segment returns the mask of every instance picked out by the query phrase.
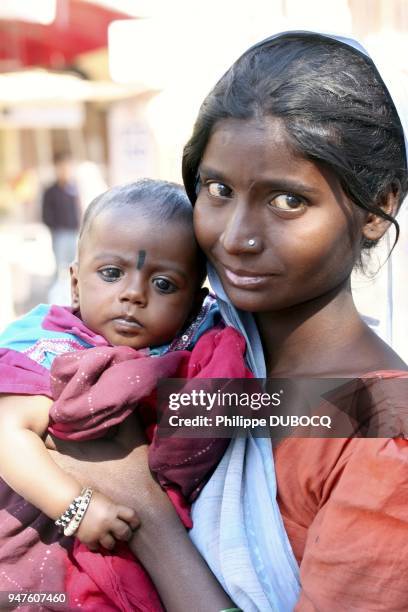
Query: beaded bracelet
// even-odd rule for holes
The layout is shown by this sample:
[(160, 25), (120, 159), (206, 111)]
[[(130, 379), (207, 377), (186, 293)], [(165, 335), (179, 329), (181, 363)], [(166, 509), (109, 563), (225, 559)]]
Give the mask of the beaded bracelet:
[(92, 497), (93, 492), (91, 488), (86, 488), (82, 496), (82, 499), (76, 513), (69, 523), (64, 529), (64, 535), (68, 537), (74, 535), (78, 529), (88, 507)]
[(80, 495), (75, 498), (61, 516), (55, 521), (55, 525), (59, 527), (62, 532), (69, 523), (76, 514), (82, 500), (83, 490)]

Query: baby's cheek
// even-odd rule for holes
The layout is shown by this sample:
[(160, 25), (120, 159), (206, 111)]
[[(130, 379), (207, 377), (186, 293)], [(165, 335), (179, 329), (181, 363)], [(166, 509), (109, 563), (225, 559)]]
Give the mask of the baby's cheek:
[(161, 319), (161, 323), (160, 327), (165, 330), (175, 335), (184, 324), (187, 319), (191, 309), (189, 305), (184, 304), (177, 303), (179, 304), (169, 304), (164, 311)]

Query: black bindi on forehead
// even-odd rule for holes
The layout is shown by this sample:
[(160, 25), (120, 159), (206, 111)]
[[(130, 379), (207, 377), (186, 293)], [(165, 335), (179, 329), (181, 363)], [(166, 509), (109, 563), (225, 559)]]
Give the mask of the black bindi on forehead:
[(143, 266), (145, 262), (146, 256), (146, 251), (144, 250), (140, 250), (138, 254), (138, 257), (136, 266), (139, 271)]

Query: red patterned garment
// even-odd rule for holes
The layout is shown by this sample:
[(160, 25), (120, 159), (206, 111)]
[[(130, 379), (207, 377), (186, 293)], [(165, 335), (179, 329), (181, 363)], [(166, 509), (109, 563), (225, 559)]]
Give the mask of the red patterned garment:
[[(156, 435), (155, 393), (158, 380), (172, 376), (180, 378), (252, 378), (244, 363), (245, 341), (233, 328), (215, 328), (202, 336), (192, 351), (177, 351), (153, 358), (127, 347), (100, 347), (63, 355), (55, 359), (51, 371), (51, 387), (55, 401), (50, 412), (50, 431), (59, 438), (79, 440), (104, 436), (108, 429), (124, 421), (133, 410), (137, 409), (142, 419), (151, 446), (149, 450), (149, 462), (159, 481), (165, 488), (185, 526), (189, 529), (192, 525), (184, 495), (188, 501), (194, 498), (210, 476), (226, 449), (229, 439), (205, 439), (173, 437), (162, 438)], [(91, 552), (76, 540), (70, 558), (72, 564), (68, 573), (65, 587), (71, 599), (86, 609), (112, 610), (112, 603), (124, 611), (161, 609), (154, 587), (143, 568), (123, 545), (113, 554)]]
[[(56, 397), (50, 413), (50, 430), (57, 438), (83, 440), (104, 436), (137, 408), (149, 440), (154, 440), (149, 450), (149, 461), (159, 480), (166, 489), (186, 527), (192, 526), (187, 501), (193, 499), (212, 472), (225, 450), (228, 440), (169, 438), (161, 440), (155, 435), (155, 391), (159, 380), (166, 377), (201, 378), (224, 377), (251, 377), (244, 363), (245, 341), (233, 328), (214, 328), (200, 338), (192, 351), (175, 351), (153, 356), (125, 347), (110, 347), (99, 341), (97, 346), (79, 351), (63, 353), (53, 359), (51, 373), (22, 354), (13, 362), (14, 350), (8, 350), (1, 361), (8, 373), (14, 372), (14, 393), (19, 392), (26, 379), (34, 384), (31, 392)], [(138, 610), (153, 612), (163, 609), (149, 576), (125, 546), (118, 546), (114, 553), (104, 552), (93, 553), (74, 539), (61, 536), (52, 521), (12, 491), (0, 480), (0, 585), (2, 589), (68, 591), (71, 606), (88, 610), (128, 612)], [(82, 339), (86, 330), (81, 330)]]

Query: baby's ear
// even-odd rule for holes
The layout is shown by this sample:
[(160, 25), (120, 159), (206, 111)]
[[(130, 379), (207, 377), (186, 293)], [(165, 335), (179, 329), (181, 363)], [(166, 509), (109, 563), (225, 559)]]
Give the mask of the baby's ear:
[(78, 262), (73, 262), (70, 267), (71, 287), (71, 308), (75, 311), (80, 309), (79, 288), (78, 277)]
[[(374, 242), (378, 240), (385, 234), (391, 223), (391, 221), (370, 212), (367, 217), (362, 229), (363, 236), (368, 240)], [(388, 194), (381, 199), (379, 205), (382, 210), (391, 217), (395, 218), (399, 207), (400, 199), (400, 192), (398, 188), (393, 189), (395, 190), (390, 190)]]

